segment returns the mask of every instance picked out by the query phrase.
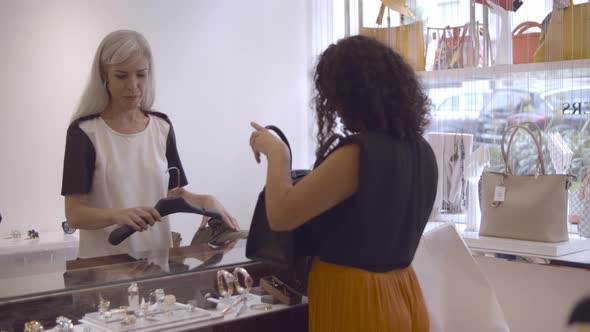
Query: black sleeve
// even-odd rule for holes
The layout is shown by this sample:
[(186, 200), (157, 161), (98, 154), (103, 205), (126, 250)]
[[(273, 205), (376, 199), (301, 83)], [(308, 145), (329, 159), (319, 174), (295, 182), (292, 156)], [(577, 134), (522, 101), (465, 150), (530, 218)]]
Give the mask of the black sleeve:
[(85, 194), (90, 192), (95, 166), (95, 162), (96, 156), (94, 147), (90, 139), (82, 129), (75, 123), (69, 127), (67, 132), (63, 171), (62, 188), (61, 194), (64, 196), (72, 194)]
[(170, 175), (168, 189), (175, 189), (178, 185), (181, 187), (186, 186), (188, 182), (185, 172), (182, 166), (178, 152), (174, 130), (172, 125), (169, 121), (170, 127), (167, 139), (166, 150), (166, 156), (168, 163), (168, 168), (174, 167), (178, 168), (180, 175), (180, 181), (179, 181), (177, 172), (170, 170)]

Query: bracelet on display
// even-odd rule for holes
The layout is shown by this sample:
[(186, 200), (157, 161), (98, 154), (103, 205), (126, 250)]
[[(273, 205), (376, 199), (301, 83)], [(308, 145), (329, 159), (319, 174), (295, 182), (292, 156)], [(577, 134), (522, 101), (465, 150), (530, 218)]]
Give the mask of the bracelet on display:
[[(249, 274), (245, 269), (241, 267), (238, 267), (234, 269), (233, 276), (236, 288), (236, 291), (240, 294), (245, 294), (249, 293), (253, 285), (253, 280)], [(240, 284), (239, 276), (241, 275), (244, 281), (244, 286), (243, 288)]]
[(217, 271), (217, 280), (218, 290), (221, 297), (226, 298), (230, 297), (233, 293), (234, 278), (232, 274), (229, 272), (225, 270), (221, 270)]
[(272, 309), (272, 305), (271, 304), (267, 304), (261, 303), (263, 304), (254, 304), (250, 305), (250, 309), (255, 310), (261, 310), (268, 311)]

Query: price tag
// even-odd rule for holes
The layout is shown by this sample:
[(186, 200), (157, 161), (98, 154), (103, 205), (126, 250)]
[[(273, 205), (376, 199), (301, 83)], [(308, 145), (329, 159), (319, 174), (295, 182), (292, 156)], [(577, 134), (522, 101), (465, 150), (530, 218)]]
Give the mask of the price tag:
[(494, 198), (494, 202), (504, 202), (505, 198), (505, 196), (506, 188), (502, 186), (497, 186), (495, 189)]

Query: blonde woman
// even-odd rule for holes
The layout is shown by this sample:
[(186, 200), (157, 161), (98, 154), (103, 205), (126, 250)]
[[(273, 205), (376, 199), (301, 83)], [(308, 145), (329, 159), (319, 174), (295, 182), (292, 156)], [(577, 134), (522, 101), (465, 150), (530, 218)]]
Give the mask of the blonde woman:
[[(142, 35), (134, 31), (120, 30), (108, 34), (99, 45), (91, 69), (90, 79), (68, 129), (66, 141), (63, 176), (62, 193), (65, 198), (65, 214), (70, 225), (80, 230), (79, 257), (84, 258), (130, 252), (138, 252), (171, 247), (170, 225), (166, 217), (161, 217), (154, 207), (158, 200), (169, 195), (178, 195), (195, 204), (220, 211), (225, 222), (233, 229), (238, 229), (237, 222), (213, 196), (193, 194), (183, 188), (188, 182), (178, 154), (172, 123), (166, 115), (152, 110), (155, 95), (153, 57), (148, 43)], [(118, 225), (128, 225), (138, 232), (117, 246), (109, 245), (108, 236)], [(167, 172), (171, 167), (179, 170)]]

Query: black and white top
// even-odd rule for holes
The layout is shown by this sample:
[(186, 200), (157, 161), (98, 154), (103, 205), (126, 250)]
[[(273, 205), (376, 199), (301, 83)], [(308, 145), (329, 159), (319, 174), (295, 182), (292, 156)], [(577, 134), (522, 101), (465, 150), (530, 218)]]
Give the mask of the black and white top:
[[(99, 208), (115, 208), (150, 207), (155, 205), (159, 199), (166, 197), (168, 190), (188, 183), (178, 155), (172, 124), (165, 114), (154, 112), (144, 112), (150, 118), (147, 127), (141, 132), (134, 134), (123, 134), (114, 130), (97, 114), (78, 119), (69, 126), (66, 141), (62, 189), (62, 195), (79, 194), (89, 194), (89, 206)], [(148, 251), (171, 247), (171, 235), (168, 217), (164, 218), (146, 231), (136, 233), (117, 246), (112, 246), (108, 241), (109, 234), (118, 226), (114, 225), (96, 230), (80, 230), (79, 258), (84, 258), (134, 252)], [(180, 180), (175, 171), (168, 172), (169, 167), (177, 167), (180, 171)]]

